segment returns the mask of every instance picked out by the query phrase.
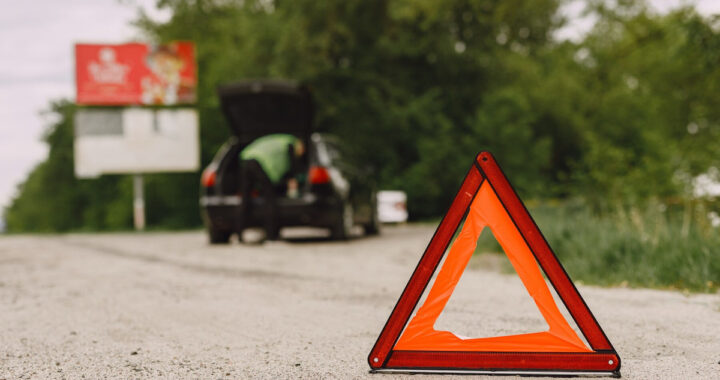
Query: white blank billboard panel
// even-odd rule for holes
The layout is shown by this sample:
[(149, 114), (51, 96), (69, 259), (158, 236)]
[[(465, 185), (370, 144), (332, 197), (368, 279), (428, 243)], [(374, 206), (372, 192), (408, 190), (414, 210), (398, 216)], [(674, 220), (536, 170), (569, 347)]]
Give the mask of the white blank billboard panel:
[(199, 166), (199, 143), (198, 118), (195, 110), (187, 109), (154, 110), (130, 108), (121, 110), (95, 109), (79, 110), (75, 118), (75, 136), (74, 147), (76, 176), (81, 178), (92, 177), (105, 174), (195, 171)]

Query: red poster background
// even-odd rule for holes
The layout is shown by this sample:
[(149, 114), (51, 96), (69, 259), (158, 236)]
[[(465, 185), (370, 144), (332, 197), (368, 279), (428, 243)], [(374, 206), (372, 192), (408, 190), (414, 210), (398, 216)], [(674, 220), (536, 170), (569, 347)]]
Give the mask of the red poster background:
[(197, 82), (194, 43), (182, 41), (159, 46), (153, 46), (141, 43), (131, 43), (115, 45), (107, 44), (75, 44), (76, 70), (76, 83), (77, 103), (87, 105), (123, 105), (156, 104), (165, 105), (194, 103), (196, 99), (196, 88)]

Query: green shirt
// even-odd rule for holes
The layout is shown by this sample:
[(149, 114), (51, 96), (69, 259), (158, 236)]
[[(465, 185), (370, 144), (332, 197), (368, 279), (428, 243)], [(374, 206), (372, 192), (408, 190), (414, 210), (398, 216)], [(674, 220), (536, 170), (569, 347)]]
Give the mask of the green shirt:
[(283, 176), (291, 170), (291, 161), (289, 145), (294, 145), (297, 140), (295, 136), (287, 134), (271, 134), (257, 139), (244, 148), (239, 155), (242, 160), (248, 160), (253, 159), (257, 160), (270, 180), (274, 183), (279, 183)]

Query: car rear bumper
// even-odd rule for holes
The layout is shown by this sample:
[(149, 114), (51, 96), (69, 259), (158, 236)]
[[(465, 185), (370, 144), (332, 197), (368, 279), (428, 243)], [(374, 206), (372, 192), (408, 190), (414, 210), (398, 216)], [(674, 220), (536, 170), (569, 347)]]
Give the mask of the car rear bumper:
[[(278, 207), (278, 225), (282, 227), (299, 226), (330, 227), (334, 225), (342, 208), (342, 201), (335, 197), (320, 197), (313, 194), (307, 194), (302, 197), (294, 199), (288, 198), (281, 198), (277, 199)], [(206, 225), (219, 229), (239, 232), (242, 227), (264, 227), (264, 216), (263, 197), (253, 198), (251, 207), (249, 220), (242, 221), (242, 198), (238, 195), (232, 196), (201, 196), (200, 203)]]

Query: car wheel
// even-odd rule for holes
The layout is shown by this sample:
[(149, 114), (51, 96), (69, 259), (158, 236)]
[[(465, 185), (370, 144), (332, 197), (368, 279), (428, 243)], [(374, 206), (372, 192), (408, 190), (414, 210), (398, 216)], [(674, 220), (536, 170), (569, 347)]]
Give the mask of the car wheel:
[(380, 232), (380, 221), (379, 223), (377, 204), (376, 202), (371, 202), (372, 211), (371, 214), (370, 222), (364, 226), (364, 230), (366, 235), (378, 235)]
[(345, 240), (349, 238), (351, 234), (354, 223), (354, 215), (352, 205), (348, 203), (344, 203), (342, 211), (338, 216), (335, 225), (331, 229), (331, 238), (335, 240)]
[(228, 244), (230, 240), (232, 233), (231, 231), (223, 230), (211, 227), (208, 227), (208, 235), (210, 244)]

